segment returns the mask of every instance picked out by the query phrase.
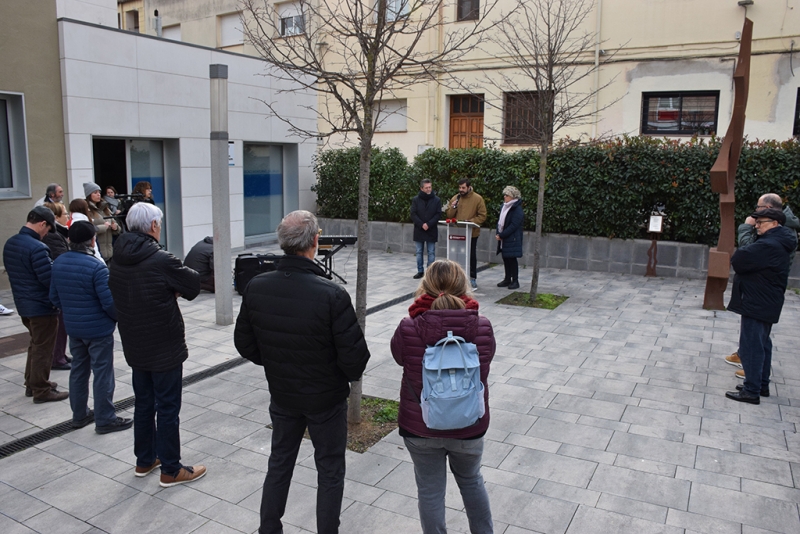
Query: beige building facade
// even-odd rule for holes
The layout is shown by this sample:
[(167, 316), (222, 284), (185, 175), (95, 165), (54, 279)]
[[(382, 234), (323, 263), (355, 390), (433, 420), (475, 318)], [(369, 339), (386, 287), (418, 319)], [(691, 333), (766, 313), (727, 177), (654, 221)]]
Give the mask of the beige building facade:
[[(732, 78), (745, 14), (754, 22), (750, 91), (745, 132), (749, 138), (785, 140), (800, 133), (798, 115), (800, 70), (800, 0), (756, 0), (745, 8), (733, 0), (595, 0), (579, 31), (597, 36), (576, 67), (579, 71), (598, 65), (597, 73), (586, 77), (574, 90), (584, 93), (597, 91), (597, 97), (583, 111), (591, 116), (557, 134), (581, 139), (626, 135), (647, 135), (685, 138), (725, 134), (730, 119), (733, 100)], [(460, 89), (444, 78), (394, 93), (383, 105), (392, 112), (376, 127), (375, 145), (398, 146), (409, 158), (431, 146), (452, 148), (494, 143), (509, 150), (527, 146), (519, 115), (526, 111), (515, 94), (535, 90), (532, 82), (525, 79), (491, 39), (483, 38), (479, 47), (449, 69), (447, 75), (459, 80)], [(121, 18), (128, 6), (138, 5), (147, 15), (139, 25), (143, 32), (155, 34), (157, 25), (153, 13), (158, 10), (164, 34), (188, 42), (251, 54), (255, 51), (241, 38), (241, 22), (237, 23), (239, 4), (236, 0), (120, 0)], [(484, 9), (488, 0), (450, 0), (439, 13), (446, 32), (474, 23), (474, 9)], [(293, 4), (300, 13), (302, 2), (266, 0), (280, 13), (288, 12)], [(500, 0), (489, 20), (512, 9), (515, 0)], [(302, 31), (302, 21), (287, 20), (281, 28), (293, 35)], [(437, 29), (420, 41), (422, 46), (436, 47)], [(389, 0), (393, 5), (406, 0)]]

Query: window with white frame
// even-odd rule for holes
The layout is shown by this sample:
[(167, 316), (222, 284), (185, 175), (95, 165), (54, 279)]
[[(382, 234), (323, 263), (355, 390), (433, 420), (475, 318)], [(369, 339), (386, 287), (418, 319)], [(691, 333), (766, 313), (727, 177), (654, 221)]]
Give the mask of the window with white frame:
[(26, 131), (25, 130), (24, 105), (22, 94), (6, 93), (0, 93), (0, 198), (17, 198), (30, 195), (30, 188)]
[(290, 2), (276, 5), (280, 26), (280, 36), (290, 36), (303, 34), (305, 30), (304, 25), (304, 18), (301, 6), (299, 2)]
[(162, 32), (162, 37), (168, 39), (177, 41), (181, 41), (181, 24), (176, 24), (172, 25), (163, 27)]
[(456, 21), (478, 20), (479, 16), (479, 0), (457, 0), (457, 14)]
[[(394, 21), (409, 15), (412, 0), (376, 0), (379, 1), (384, 1), (386, 4), (386, 21)], [(376, 17), (377, 15), (377, 3), (376, 5)]]
[(230, 14), (218, 16), (219, 30), (219, 43), (218, 48), (226, 48), (243, 45), (244, 40), (241, 21), (239, 12)]
[(395, 99), (391, 100), (383, 100), (376, 104), (375, 115), (376, 117), (375, 132), (402, 132), (407, 131), (407, 103), (406, 99)]

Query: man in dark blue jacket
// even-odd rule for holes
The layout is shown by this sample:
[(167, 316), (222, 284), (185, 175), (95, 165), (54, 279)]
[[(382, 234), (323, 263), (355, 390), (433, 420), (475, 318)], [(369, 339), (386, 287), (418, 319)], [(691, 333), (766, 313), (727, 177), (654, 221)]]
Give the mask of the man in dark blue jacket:
[(760, 209), (752, 215), (759, 238), (755, 243), (738, 248), (731, 260), (735, 275), (731, 298), (727, 309), (741, 315), (739, 354), (745, 375), (744, 384), (735, 391), (726, 393), (726, 397), (741, 402), (760, 404), (760, 396), (768, 397), (772, 352), (770, 336), (772, 325), (778, 322), (784, 301), (788, 278), (790, 252), (797, 248), (797, 234), (785, 227), (786, 217), (780, 209)]
[[(72, 427), (81, 428), (95, 420), (95, 430), (99, 435), (129, 429), (132, 425), (132, 419), (116, 417), (112, 396), (115, 388), (113, 344), (113, 334), (116, 327), (116, 313), (113, 300), (108, 285), (108, 269), (102, 260), (94, 256), (95, 226), (88, 221), (77, 221), (72, 224), (69, 230), (70, 250), (57, 258), (53, 265), (50, 298), (53, 304), (63, 311), (70, 349), (73, 359), (70, 375), (70, 402), (73, 414)], [(90, 373), (94, 373), (93, 387), (94, 411), (88, 409), (88, 386)]]
[(39, 205), (28, 213), (26, 225), (6, 242), (3, 252), (4, 265), (8, 274), (14, 300), (23, 323), (28, 330), (31, 338), (29, 346), (24, 377), (27, 396), (33, 396), (34, 403), (40, 403), (63, 400), (69, 397), (68, 392), (57, 392), (55, 383), (49, 381), (53, 349), (56, 339), (58, 324), (58, 310), (50, 303), (49, 295), (52, 263), (48, 247), (41, 240), (46, 233), (55, 231), (55, 218), (52, 211), (45, 207)]
[(438, 239), (438, 224), (441, 214), (441, 199), (433, 193), (431, 180), (423, 179), (420, 184), (420, 192), (412, 200), (410, 216), (414, 225), (413, 234), (413, 240), (415, 244), (417, 265), (417, 272), (412, 278), (419, 279), (424, 276), (423, 264), (423, 247), (427, 246), (427, 267), (435, 261), (435, 250)]

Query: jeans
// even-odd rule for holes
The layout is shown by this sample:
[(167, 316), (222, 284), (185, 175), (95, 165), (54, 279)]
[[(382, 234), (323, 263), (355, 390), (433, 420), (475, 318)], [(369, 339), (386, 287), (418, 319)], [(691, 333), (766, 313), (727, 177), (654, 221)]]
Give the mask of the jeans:
[(181, 405), (182, 383), (182, 365), (172, 370), (164, 372), (151, 372), (133, 369), (132, 382), (135, 396), (134, 413), (134, 452), (139, 467), (150, 467), (157, 459), (161, 459), (161, 473), (171, 476), (177, 475), (181, 467), (180, 455), (179, 416)]
[(741, 320), (739, 344), (739, 355), (745, 375), (743, 390), (752, 395), (759, 395), (762, 389), (768, 389), (771, 368), (772, 348), (772, 343), (770, 339), (772, 324), (749, 317), (742, 316)]
[(505, 280), (510, 281), (518, 281), (518, 259), (515, 257), (503, 257), (504, 266), (505, 274)]
[(427, 263), (426, 268), (430, 266), (435, 260), (435, 256), (436, 242), (424, 242), (414, 241), (416, 252), (417, 267), (418, 273), (424, 272), (423, 265), (423, 245), (427, 243)]
[(52, 353), (58, 331), (58, 315), (47, 315), (32, 317), (22, 317), (21, 320), (30, 333), (30, 342), (28, 347), (26, 365), (24, 373), (25, 386), (31, 388), (34, 399), (42, 399), (49, 395), (51, 388), (49, 381), (52, 362)]
[(116, 415), (113, 403), (113, 395), (115, 388), (115, 382), (113, 362), (113, 352), (114, 340), (112, 334), (105, 337), (96, 339), (81, 339), (70, 336), (69, 344), (73, 359), (69, 380), (70, 392), (69, 399), (74, 421), (78, 422), (88, 415), (89, 376), (94, 372), (93, 389), (95, 420), (96, 426), (108, 426), (116, 421)]
[(445, 520), (446, 468), (446, 458), (459, 487), (472, 534), (485, 534), (494, 532), (489, 500), (480, 469), (483, 447), (483, 438), (468, 440), (441, 438), (406, 438), (403, 439), (413, 461), (418, 494), (418, 506), (423, 534), (443, 534), (447, 533)]
[(477, 279), (477, 251), (478, 237), (471, 237), (470, 262), (470, 272), (469, 274), (471, 279)]
[(318, 534), (334, 534), (338, 532), (345, 477), (345, 455), (347, 436), (347, 401), (343, 401), (328, 411), (310, 414), (290, 411), (278, 406), (272, 400), (269, 409), (273, 427), (271, 451), (262, 496), (260, 534), (279, 534), (283, 533), (281, 520), (284, 513), (293, 470), (304, 433), (307, 427), (314, 449), (314, 456), (318, 477), (318, 483), (316, 507), (317, 529)]

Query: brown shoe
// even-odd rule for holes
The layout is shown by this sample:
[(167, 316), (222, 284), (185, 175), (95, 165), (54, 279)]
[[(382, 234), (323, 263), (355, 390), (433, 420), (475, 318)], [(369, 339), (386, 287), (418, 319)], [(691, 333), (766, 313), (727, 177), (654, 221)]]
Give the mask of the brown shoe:
[[(33, 397), (33, 393), (31, 388), (30, 387), (26, 387), (25, 394), (26, 397)], [(52, 391), (56, 391), (57, 387), (57, 383), (52, 381), (47, 381), (50, 385)]]
[(739, 359), (738, 351), (733, 353), (729, 356), (725, 357), (725, 362), (729, 364), (737, 367), (742, 368), (741, 360)]
[(134, 475), (137, 477), (145, 477), (154, 470), (161, 465), (161, 461), (157, 458), (154, 463), (148, 467), (144, 467), (136, 466)]
[(34, 398), (33, 402), (37, 404), (49, 402), (61, 401), (66, 399), (69, 397), (69, 393), (66, 391), (58, 392), (51, 389), (48, 394), (43, 397), (39, 398)]
[(745, 374), (743, 370), (739, 370), (735, 371), (735, 376), (738, 378), (743, 380), (745, 378)]
[(191, 482), (200, 478), (206, 474), (206, 468), (200, 464), (196, 466), (183, 466), (176, 475), (169, 475), (162, 473), (160, 479), (160, 487), (168, 487)]

